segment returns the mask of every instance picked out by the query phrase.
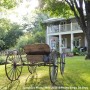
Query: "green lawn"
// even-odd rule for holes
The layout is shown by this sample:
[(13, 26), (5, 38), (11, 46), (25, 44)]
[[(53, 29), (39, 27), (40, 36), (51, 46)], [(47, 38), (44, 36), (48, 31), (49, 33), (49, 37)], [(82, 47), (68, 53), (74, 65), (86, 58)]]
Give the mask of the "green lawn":
[(49, 72), (48, 67), (43, 67), (45, 66), (39, 67), (37, 69), (37, 73), (31, 75), (29, 72), (27, 66), (23, 67), (23, 70), (21, 75), (19, 79), (19, 80), (12, 82), (9, 81), (6, 76), (5, 73), (4, 65), (1, 65), (0, 68), (0, 89), (3, 90), (30, 90), (33, 88), (35, 90), (52, 90), (53, 88), (57, 90), (57, 89), (64, 90), (90, 90), (90, 60), (84, 60), (84, 56), (77, 56), (73, 57), (67, 57), (66, 60), (65, 71), (64, 76), (61, 76), (59, 67), (58, 70), (59, 70), (58, 75), (58, 79), (54, 86), (54, 88), (50, 81), (49, 76)]

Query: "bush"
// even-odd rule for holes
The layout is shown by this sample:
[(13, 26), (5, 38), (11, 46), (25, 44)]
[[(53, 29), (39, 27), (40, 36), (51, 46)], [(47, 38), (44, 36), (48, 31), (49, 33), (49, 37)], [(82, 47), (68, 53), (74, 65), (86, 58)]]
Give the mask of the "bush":
[(73, 54), (75, 55), (79, 55), (79, 53), (80, 53), (78, 48), (76, 46), (73, 50)]
[(5, 62), (5, 58), (1, 57), (0, 58), (0, 65), (1, 65), (5, 64), (6, 60)]
[(28, 41), (28, 37), (26, 36), (21, 36), (18, 40), (16, 46), (17, 49), (23, 48), (26, 44), (27, 46)]

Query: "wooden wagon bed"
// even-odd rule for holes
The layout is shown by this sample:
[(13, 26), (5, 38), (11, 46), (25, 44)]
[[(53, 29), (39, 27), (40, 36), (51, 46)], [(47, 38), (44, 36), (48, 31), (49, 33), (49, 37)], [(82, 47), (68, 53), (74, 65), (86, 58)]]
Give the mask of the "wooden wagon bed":
[(32, 62), (30, 63), (35, 63), (42, 62), (44, 58), (44, 54), (45, 55), (48, 57), (50, 53), (50, 49), (49, 45), (45, 44), (29, 44), (31, 45), (26, 45), (24, 48), (24, 50), (27, 55), (26, 56), (28, 61)]

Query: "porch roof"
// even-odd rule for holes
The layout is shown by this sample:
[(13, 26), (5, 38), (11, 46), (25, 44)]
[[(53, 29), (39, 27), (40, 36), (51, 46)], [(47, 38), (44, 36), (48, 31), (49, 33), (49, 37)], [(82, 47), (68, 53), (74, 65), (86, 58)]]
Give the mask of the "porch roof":
[(67, 19), (65, 18), (50, 18), (43, 21), (43, 23), (51, 23), (55, 22), (64, 21), (68, 20), (75, 19), (75, 17), (71, 17)]

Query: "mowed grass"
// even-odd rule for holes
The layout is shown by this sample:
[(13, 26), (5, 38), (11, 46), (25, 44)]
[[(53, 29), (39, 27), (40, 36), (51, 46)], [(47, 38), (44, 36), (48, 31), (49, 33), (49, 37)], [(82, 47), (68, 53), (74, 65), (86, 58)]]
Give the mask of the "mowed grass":
[(27, 66), (24, 66), (22, 72), (21, 76), (20, 76), (19, 80), (12, 82), (10, 82), (7, 78), (5, 74), (5, 70), (4, 65), (1, 65), (0, 68), (0, 89), (3, 90), (51, 90), (55, 89), (60, 90), (90, 90), (90, 60), (85, 60), (85, 57), (83, 56), (77, 56), (73, 57), (66, 57), (66, 62), (64, 75), (62, 76), (60, 73), (60, 69), (58, 66), (58, 75), (57, 80), (55, 84), (53, 84), (50, 82), (49, 73), (49, 68), (45, 66), (37, 67), (37, 72), (31, 75), (28, 70)]

